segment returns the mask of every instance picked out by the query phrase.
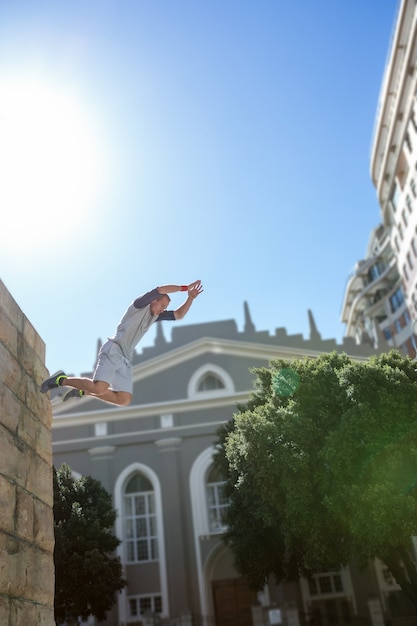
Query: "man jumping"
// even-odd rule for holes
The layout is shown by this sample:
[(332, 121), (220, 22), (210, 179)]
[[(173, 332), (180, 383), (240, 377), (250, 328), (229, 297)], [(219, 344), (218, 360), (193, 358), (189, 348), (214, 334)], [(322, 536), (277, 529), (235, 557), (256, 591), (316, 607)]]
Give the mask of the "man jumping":
[[(63, 371), (59, 371), (43, 382), (41, 386), (41, 392), (45, 393), (49, 390), (62, 386), (73, 388), (63, 397), (64, 402), (72, 397), (81, 397), (85, 395), (90, 395), (107, 402), (121, 406), (126, 406), (131, 403), (133, 387), (132, 370), (132, 362), (135, 347), (143, 336), (153, 323), (164, 320), (175, 320), (182, 319), (190, 309), (193, 301), (203, 290), (200, 279), (188, 285), (168, 285), (157, 287), (134, 300), (123, 316), (116, 330), (115, 335), (107, 340), (100, 349), (95, 370), (92, 379), (86, 378), (69, 377)], [(187, 298), (183, 304), (175, 310), (166, 310), (171, 300), (168, 294), (187, 290)]]

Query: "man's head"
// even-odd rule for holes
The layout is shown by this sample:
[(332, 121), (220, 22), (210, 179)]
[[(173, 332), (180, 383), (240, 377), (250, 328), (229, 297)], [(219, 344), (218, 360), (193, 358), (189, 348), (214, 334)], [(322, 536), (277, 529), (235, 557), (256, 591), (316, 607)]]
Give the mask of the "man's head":
[(164, 311), (166, 310), (170, 302), (170, 297), (166, 294), (162, 294), (159, 296), (151, 301), (150, 308), (152, 315), (159, 315)]

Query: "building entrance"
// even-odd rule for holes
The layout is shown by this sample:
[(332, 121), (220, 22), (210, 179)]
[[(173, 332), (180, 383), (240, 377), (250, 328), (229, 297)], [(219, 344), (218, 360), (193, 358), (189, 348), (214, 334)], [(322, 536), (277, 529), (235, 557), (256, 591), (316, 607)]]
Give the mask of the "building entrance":
[(242, 578), (233, 578), (235, 579), (218, 580), (212, 581), (213, 600), (216, 626), (252, 626), (252, 614), (251, 607), (257, 603), (257, 593), (251, 589), (246, 581)]

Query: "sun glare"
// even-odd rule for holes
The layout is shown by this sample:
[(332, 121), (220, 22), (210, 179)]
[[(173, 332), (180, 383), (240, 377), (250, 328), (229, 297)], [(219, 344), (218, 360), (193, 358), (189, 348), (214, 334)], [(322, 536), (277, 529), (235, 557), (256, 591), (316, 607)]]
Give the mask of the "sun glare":
[(40, 81), (4, 82), (0, 81), (0, 234), (1, 247), (20, 252), (54, 244), (62, 245), (63, 240), (84, 226), (90, 225), (97, 209), (99, 191), (103, 176), (99, 146), (92, 125), (75, 94), (67, 90), (57, 89)]

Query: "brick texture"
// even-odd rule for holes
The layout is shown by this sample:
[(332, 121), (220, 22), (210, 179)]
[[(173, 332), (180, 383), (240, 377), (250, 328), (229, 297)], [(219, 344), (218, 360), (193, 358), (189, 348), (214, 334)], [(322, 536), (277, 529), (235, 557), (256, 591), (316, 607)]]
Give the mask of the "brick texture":
[(46, 376), (44, 343), (11, 296), (4, 284), (0, 281), (0, 512), (0, 624), (10, 626), (55, 626), (53, 607), (54, 581), (53, 550), (54, 545), (52, 504), (53, 498), (52, 475), (51, 408), (48, 398), (39, 393), (39, 385)]

